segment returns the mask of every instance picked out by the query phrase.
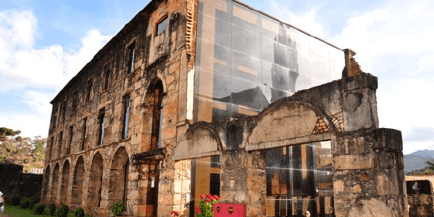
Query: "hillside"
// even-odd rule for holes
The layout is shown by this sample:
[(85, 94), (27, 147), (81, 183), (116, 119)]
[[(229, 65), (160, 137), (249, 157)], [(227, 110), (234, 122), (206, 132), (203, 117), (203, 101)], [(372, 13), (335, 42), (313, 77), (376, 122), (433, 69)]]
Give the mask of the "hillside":
[(408, 155), (404, 155), (404, 169), (407, 173), (414, 170), (419, 170), (423, 172), (427, 166), (426, 161), (434, 159), (434, 150), (419, 150)]

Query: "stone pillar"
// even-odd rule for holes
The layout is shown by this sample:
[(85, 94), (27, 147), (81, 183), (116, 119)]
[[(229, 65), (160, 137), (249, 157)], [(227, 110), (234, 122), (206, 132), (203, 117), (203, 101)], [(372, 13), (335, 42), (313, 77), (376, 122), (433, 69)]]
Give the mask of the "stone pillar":
[(334, 172), (333, 182), (334, 196), (334, 206), (336, 217), (357, 217), (361, 216), (368, 217), (400, 217), (409, 216), (405, 208), (407, 205), (406, 196), (404, 170), (402, 148), (402, 139), (401, 132), (393, 129), (382, 129), (362, 130), (338, 134), (334, 140), (332, 145)]
[(343, 117), (344, 131), (353, 131), (361, 129), (375, 128), (379, 128), (379, 123), (377, 113), (376, 94), (376, 90), (378, 85), (378, 81), (376, 77), (370, 74), (363, 73), (359, 75), (352, 77), (342, 79), (342, 84), (341, 88), (342, 94), (342, 103)]
[(242, 203), (246, 205), (246, 216), (255, 217), (265, 216), (266, 194), (266, 183), (265, 162), (265, 158), (262, 151), (247, 152), (242, 149), (230, 151), (223, 151), (222, 156), (221, 184), (220, 193), (222, 198), (221, 203)]

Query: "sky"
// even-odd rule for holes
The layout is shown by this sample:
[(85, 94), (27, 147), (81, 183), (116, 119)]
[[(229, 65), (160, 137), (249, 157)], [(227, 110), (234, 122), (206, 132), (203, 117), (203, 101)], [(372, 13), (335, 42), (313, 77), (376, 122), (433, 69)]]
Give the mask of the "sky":
[[(430, 0), (354, 0), (342, 1), (320, 0), (241, 0), (246, 4), (327, 41), (341, 48), (349, 48), (358, 53), (355, 57), (364, 72), (368, 72), (378, 77), (377, 102), (380, 127), (402, 130), (405, 154), (424, 149), (434, 149), (434, 116), (431, 111), (434, 107), (434, 64), (434, 1)], [(90, 1), (78, 0), (1, 0), (0, 5), (0, 125), (17, 130), (21, 130), (21, 135), (26, 137), (47, 136), (51, 111), (50, 102), (63, 87), (122, 27), (150, 2), (148, 1), (94, 0)]]

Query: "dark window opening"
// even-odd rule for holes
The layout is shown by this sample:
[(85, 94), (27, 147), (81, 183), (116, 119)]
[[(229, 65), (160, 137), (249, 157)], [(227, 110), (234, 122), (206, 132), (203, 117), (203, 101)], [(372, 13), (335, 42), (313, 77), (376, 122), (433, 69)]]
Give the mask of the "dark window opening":
[(152, 129), (151, 146), (151, 150), (156, 149), (161, 147), (161, 136), (162, 116), (162, 112), (161, 112), (163, 107), (162, 103), (163, 97), (163, 86), (161, 81), (158, 81), (155, 85), (153, 92), (154, 92), (153, 114), (152, 123)]
[(135, 68), (134, 67), (135, 57), (136, 53), (136, 49), (135, 42), (134, 42), (129, 46), (128, 47), (129, 58), (128, 65), (128, 69), (127, 73), (129, 73), (134, 72)]
[(129, 162), (128, 159), (124, 167), (124, 186), (123, 190), (124, 188), (123, 195), (123, 201), (125, 205), (127, 204), (127, 200), (128, 184), (129, 167)]
[(53, 150), (54, 138), (53, 136), (50, 141), (50, 145), (48, 159), (52, 159), (50, 158), (54, 155), (52, 155)]
[(157, 24), (157, 35), (159, 35), (163, 33), (167, 28), (167, 25), (168, 21), (167, 16), (166, 18), (162, 20), (162, 21)]
[(89, 102), (91, 99), (92, 82), (93, 81), (88, 81), (87, 86), (87, 92), (85, 100), (85, 102)]
[(57, 110), (58, 109), (54, 110), (53, 114), (52, 123), (52, 128), (55, 129), (56, 128), (57, 114)]
[(85, 148), (85, 143), (87, 134), (86, 130), (87, 132), (87, 119), (86, 117), (83, 121), (83, 125), (82, 138), (81, 150), (84, 150)]
[(430, 181), (426, 180), (419, 180), (417, 181), (406, 181), (407, 190), (407, 194), (427, 194), (431, 195), (431, 186)]
[(104, 90), (107, 90), (109, 84), (110, 78), (110, 67), (108, 66), (107, 65), (104, 69), (104, 77), (105, 75), (104, 80), (105, 78), (104, 85)]
[(58, 157), (61, 157), (62, 144), (63, 138), (63, 132), (64, 131), (60, 132), (58, 142)]
[(103, 112), (100, 112), (100, 114), (98, 118), (99, 122), (99, 135), (98, 144), (101, 145), (103, 144), (104, 134), (105, 117), (105, 111), (101, 111)]
[(210, 176), (210, 194), (213, 195), (220, 195), (220, 174), (211, 173)]
[(67, 150), (66, 149), (66, 154), (69, 154), (70, 152), (71, 145), (73, 140), (73, 126), (70, 126), (69, 131), (69, 140)]
[(62, 124), (63, 126), (66, 120), (66, 117), (67, 103), (65, 102), (63, 102), (62, 107)]
[(159, 169), (158, 162), (154, 162), (150, 164), (149, 163), (148, 182), (148, 183), (146, 204), (147, 204), (146, 216), (157, 216), (158, 202), (158, 193), (159, 173)]
[(130, 104), (130, 97), (128, 94), (124, 99), (124, 107), (123, 124), (122, 138), (123, 140), (127, 139), (128, 135), (128, 126), (129, 122)]

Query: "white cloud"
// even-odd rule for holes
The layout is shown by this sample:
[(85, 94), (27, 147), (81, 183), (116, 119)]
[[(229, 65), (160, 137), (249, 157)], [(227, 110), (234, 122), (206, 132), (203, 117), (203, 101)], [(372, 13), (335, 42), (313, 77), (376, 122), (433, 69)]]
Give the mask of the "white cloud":
[(82, 68), (111, 37), (102, 35), (97, 29), (90, 30), (81, 40), (80, 46), (75, 50), (66, 51), (61, 45), (52, 45), (40, 48), (35, 47), (35, 37), (38, 25), (37, 20), (31, 11), (14, 11), (0, 11), (0, 95), (13, 91), (22, 97), (23, 103), (29, 108), (27, 112), (18, 114), (16, 111), (10, 111), (0, 110), (0, 123), (5, 126), (11, 128), (21, 130), (23, 136), (32, 136), (37, 135), (46, 136), (48, 132), (49, 120), (51, 112), (51, 105), (49, 103), (56, 93)]
[(0, 91), (5, 92), (11, 90), (15, 90), (27, 87), (50, 88), (59, 89), (65, 85), (93, 56), (110, 38), (110, 36), (104, 36), (100, 34), (99, 30), (90, 30), (81, 40), (81, 44), (79, 50), (66, 51), (59, 45), (53, 45), (38, 49), (34, 48), (34, 42), (37, 26), (37, 22), (31, 11), (7, 11), (5, 12), (0, 12), (0, 48), (0, 73), (1, 78), (0, 82)]
[(308, 11), (298, 12), (293, 11), (284, 5), (279, 3), (274, 0), (270, 0), (273, 12), (273, 16), (274, 16), (282, 21), (292, 25), (312, 35), (320, 38), (325, 36), (325, 31), (322, 25), (316, 20), (317, 18), (316, 16), (317, 8), (312, 9)]
[(406, 138), (412, 138), (415, 129), (431, 127), (434, 120), (434, 116), (430, 115), (434, 104), (427, 96), (434, 91), (434, 45), (432, 41), (434, 37), (434, 16), (432, 12), (434, 8), (434, 2), (427, 0), (408, 1), (400, 0), (398, 1), (390, 1), (383, 7), (348, 19), (346, 27), (338, 34), (333, 37), (330, 41), (336, 45), (351, 48), (357, 52), (356, 59), (361, 65), (362, 70), (370, 72), (379, 77), (379, 88), (377, 92), (380, 126), (402, 130), (404, 141), (404, 152), (408, 153), (434, 145), (434, 139), (430, 138), (424, 141), (411, 141)]

